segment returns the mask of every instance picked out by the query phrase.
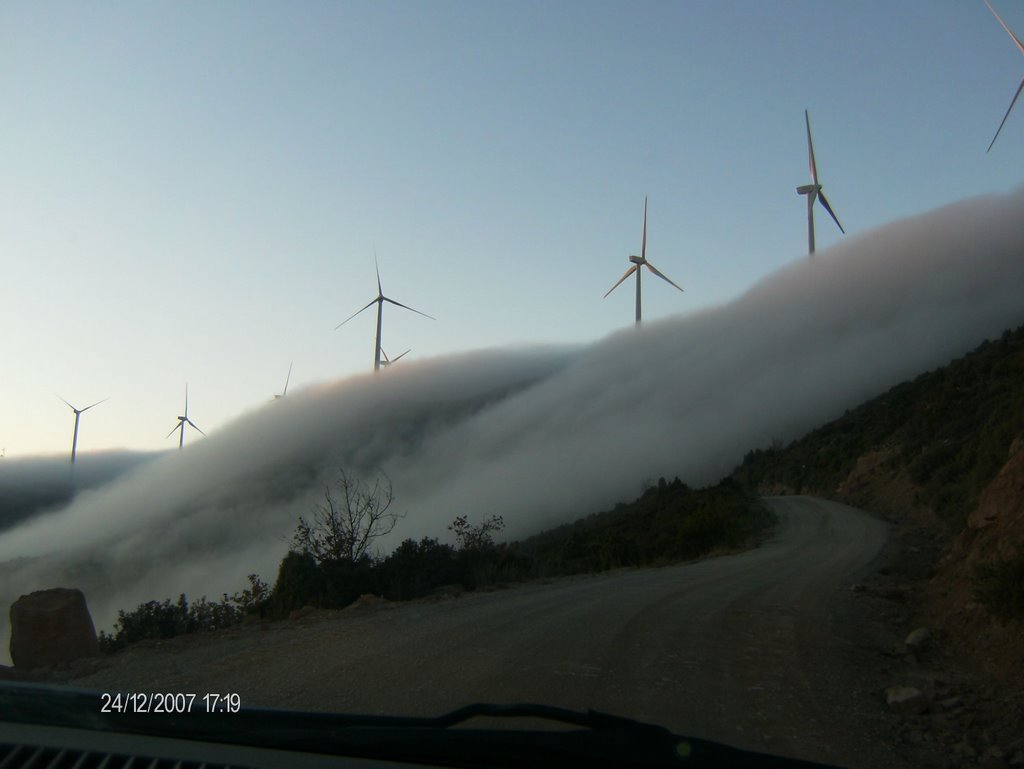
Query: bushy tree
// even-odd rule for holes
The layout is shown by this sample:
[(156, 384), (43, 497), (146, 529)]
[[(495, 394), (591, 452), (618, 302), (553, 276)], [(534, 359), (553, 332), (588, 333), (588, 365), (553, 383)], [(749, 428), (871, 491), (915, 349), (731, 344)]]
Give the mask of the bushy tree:
[(324, 575), (312, 554), (290, 551), (281, 562), (273, 591), (269, 603), (270, 610), (273, 617), (280, 618), (287, 617), (288, 613), (305, 605), (318, 603), (325, 586)]
[(386, 596), (393, 600), (406, 600), (423, 597), (435, 588), (460, 581), (461, 577), (454, 547), (440, 543), (434, 538), (424, 537), (418, 542), (412, 539), (405, 539), (381, 564), (381, 579)]
[(462, 515), (456, 518), (448, 528), (455, 535), (457, 546), (457, 562), (460, 576), (459, 581), (468, 589), (472, 590), (481, 585), (494, 582), (496, 578), (497, 551), (492, 535), (505, 527), (502, 517), (493, 515), (475, 524), (469, 522), (467, 516)]
[(270, 596), (270, 587), (261, 580), (257, 574), (251, 574), (247, 576), (250, 587), (236, 593), (229, 598), (225, 593), (223, 597), (223, 604), (231, 603), (244, 613), (262, 613)]
[(466, 515), (456, 517), (447, 530), (454, 532), (458, 550), (463, 551), (481, 551), (490, 549), (494, 547), (493, 534), (500, 531), (504, 528), (503, 516), (493, 515), (477, 524), (470, 524)]

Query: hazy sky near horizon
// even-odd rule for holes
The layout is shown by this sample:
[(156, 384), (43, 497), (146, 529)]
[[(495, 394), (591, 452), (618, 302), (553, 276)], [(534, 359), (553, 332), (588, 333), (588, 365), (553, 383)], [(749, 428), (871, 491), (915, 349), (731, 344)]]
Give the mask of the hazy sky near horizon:
[[(3, 376), (0, 380), (0, 449), (9, 457), (68, 452), (74, 418), (55, 393), (80, 406), (111, 398), (83, 416), (78, 451), (168, 448), (188, 381), (191, 419), (209, 433), (273, 398), (293, 362), (291, 389), (366, 372), (372, 364), (374, 322), (371, 309), (335, 332), (333, 327), (375, 297), (374, 250), (386, 294), (437, 319), (385, 307), (384, 349), (393, 356), (411, 347), (410, 359), (482, 347), (591, 342), (633, 322), (632, 281), (602, 300), (639, 248), (644, 195), (649, 195), (648, 257), (687, 291), (683, 294), (645, 274), (644, 317), (696, 312), (731, 298), (806, 251), (806, 207), (794, 188), (809, 181), (803, 111), (810, 110), (819, 173), (830, 203), (851, 235), (960, 199), (1017, 188), (1024, 163), (1024, 105), (1017, 105), (990, 154), (987, 147), (1024, 73), (1024, 59), (981, 0), (832, 3), (784, 2), (513, 2), (101, 3), (6, 3), (0, 6), (0, 232)], [(1024, 7), (1004, 0), (993, 4), (1018, 35), (1024, 33)], [(819, 251), (843, 237), (819, 209), (815, 219)]]

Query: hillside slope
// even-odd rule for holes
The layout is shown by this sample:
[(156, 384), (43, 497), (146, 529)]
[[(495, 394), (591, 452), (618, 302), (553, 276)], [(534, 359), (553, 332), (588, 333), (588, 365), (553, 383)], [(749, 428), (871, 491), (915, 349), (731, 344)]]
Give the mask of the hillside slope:
[(1024, 326), (985, 343), (961, 358), (893, 388), (785, 447), (779, 445), (750, 452), (732, 476), (740, 484), (762, 493), (808, 493), (876, 510), (901, 523), (911, 522), (930, 530), (942, 546), (917, 609), (923, 618), (944, 633), (950, 645), (992, 671), (1024, 668), (1024, 529), (1024, 330)]

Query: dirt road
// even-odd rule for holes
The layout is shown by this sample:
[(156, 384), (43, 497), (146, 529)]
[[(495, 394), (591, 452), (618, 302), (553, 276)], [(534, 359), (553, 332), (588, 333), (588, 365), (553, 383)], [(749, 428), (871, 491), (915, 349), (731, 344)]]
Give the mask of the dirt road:
[(103, 669), (73, 684), (100, 690), (239, 692), (246, 705), (372, 713), (435, 715), (468, 702), (539, 702), (579, 709), (592, 708), (665, 725), (679, 733), (719, 740), (737, 746), (856, 767), (902, 767), (903, 761), (881, 742), (875, 681), (857, 674), (858, 642), (848, 587), (877, 556), (888, 536), (884, 522), (850, 507), (807, 497), (768, 498), (781, 522), (773, 538), (756, 550), (675, 567), (627, 571), (467, 595), (434, 603), (420, 602), (346, 611), (295, 623), (278, 623), (265, 630), (251, 627), (126, 651)]

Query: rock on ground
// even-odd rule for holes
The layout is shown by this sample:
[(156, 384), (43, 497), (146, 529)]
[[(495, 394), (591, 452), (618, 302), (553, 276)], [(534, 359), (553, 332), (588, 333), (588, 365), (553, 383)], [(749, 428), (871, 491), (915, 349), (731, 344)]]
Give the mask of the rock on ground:
[(99, 647), (94, 625), (83, 594), (79, 589), (53, 588), (21, 596), (10, 608), (11, 633), (10, 654), (16, 668), (31, 669), (62, 665), (80, 658), (99, 655)]

